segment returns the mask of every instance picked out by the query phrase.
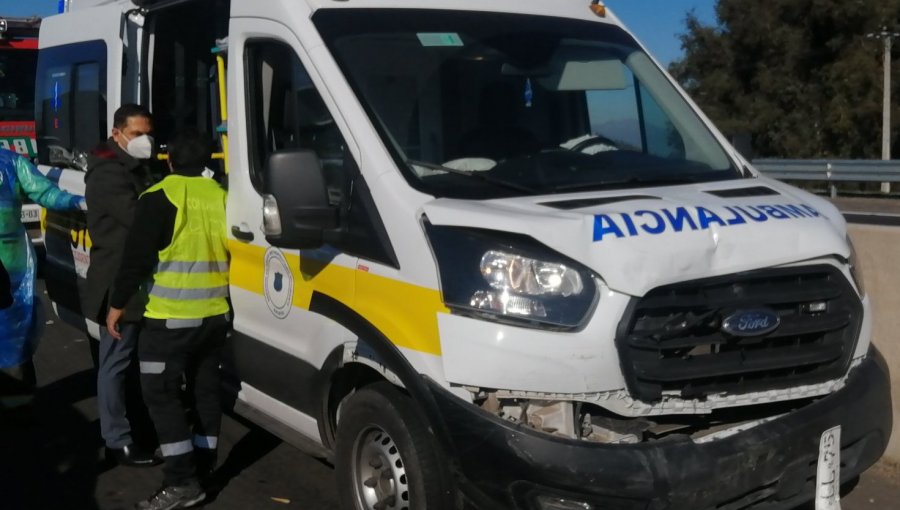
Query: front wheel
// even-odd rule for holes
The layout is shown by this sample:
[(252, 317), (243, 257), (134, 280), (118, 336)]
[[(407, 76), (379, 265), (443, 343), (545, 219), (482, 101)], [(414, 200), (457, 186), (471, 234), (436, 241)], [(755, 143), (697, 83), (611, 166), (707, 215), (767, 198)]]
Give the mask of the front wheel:
[(415, 407), (412, 399), (388, 382), (380, 382), (364, 388), (351, 395), (341, 406), (337, 430), (336, 466), (341, 504), (343, 510), (450, 510), (455, 507), (451, 481), (441, 452), (419, 411)]

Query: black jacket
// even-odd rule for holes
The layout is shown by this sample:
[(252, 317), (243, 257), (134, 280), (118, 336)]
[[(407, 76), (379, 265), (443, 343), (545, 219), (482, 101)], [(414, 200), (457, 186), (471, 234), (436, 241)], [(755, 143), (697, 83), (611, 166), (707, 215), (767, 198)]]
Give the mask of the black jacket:
[(120, 308), (138, 293), (140, 285), (152, 277), (159, 260), (159, 252), (171, 245), (173, 238), (178, 210), (169, 200), (163, 190), (159, 189), (145, 194), (138, 201), (132, 230), (125, 248), (125, 257), (115, 280), (114, 290), (110, 295), (110, 306)]
[[(91, 252), (91, 262), (87, 275), (87, 284), (82, 293), (82, 308), (85, 316), (103, 325), (108, 307), (108, 299), (114, 279), (121, 262), (128, 233), (132, 225), (136, 203), (140, 194), (154, 183), (147, 166), (122, 150), (114, 140), (109, 139), (96, 147), (89, 156), (86, 178), (87, 223), (92, 243)], [(141, 296), (136, 296), (130, 300), (125, 308), (125, 322), (136, 322), (142, 319), (145, 303)]]

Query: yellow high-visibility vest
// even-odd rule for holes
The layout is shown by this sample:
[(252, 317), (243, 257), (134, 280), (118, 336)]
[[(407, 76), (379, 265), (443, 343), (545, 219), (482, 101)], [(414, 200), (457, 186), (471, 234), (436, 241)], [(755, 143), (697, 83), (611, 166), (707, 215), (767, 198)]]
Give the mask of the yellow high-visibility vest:
[(162, 181), (149, 189), (145, 193), (162, 190), (168, 199), (177, 209), (172, 241), (170, 245), (159, 252), (159, 261), (149, 288), (145, 317), (156, 319), (200, 319), (228, 313), (228, 257), (225, 208), (226, 192), (210, 178), (169, 175)]

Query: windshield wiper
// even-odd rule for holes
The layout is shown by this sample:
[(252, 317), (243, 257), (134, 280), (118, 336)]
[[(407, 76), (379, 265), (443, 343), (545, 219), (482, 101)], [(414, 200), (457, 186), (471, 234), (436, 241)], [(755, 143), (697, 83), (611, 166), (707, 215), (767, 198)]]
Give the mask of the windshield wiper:
[(434, 170), (443, 171), (448, 173), (470, 177), (498, 186), (533, 195), (538, 195), (537, 190), (512, 182), (496, 178), (486, 174), (481, 171), (469, 171), (456, 169), (433, 163), (409, 159), (404, 162), (411, 166), (418, 166)]
[(604, 180), (587, 183), (580, 183), (561, 185), (553, 188), (554, 192), (564, 191), (567, 192), (612, 188), (619, 188), (633, 186), (639, 186), (643, 187), (652, 186), (691, 184), (704, 181), (697, 177), (679, 176), (681, 177), (657, 177), (653, 178), (643, 177), (631, 177), (619, 179)]

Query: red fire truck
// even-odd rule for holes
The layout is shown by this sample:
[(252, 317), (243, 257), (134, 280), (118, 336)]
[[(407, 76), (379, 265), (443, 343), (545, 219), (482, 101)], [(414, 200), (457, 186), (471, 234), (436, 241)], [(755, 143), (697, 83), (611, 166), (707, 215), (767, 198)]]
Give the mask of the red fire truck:
[[(34, 117), (35, 72), (38, 54), (38, 37), (41, 18), (37, 17), (24, 18), (0, 17), (0, 148), (9, 149), (30, 157), (35, 157), (37, 152)], [(40, 206), (26, 202), (22, 210), (22, 220), (36, 244), (41, 243), (40, 224)]]
[(34, 123), (34, 79), (38, 53), (38, 35), (41, 19), (37, 17), (27, 18), (8, 18), (0, 17), (0, 147), (12, 150), (28, 156), (36, 156), (36, 145)]

